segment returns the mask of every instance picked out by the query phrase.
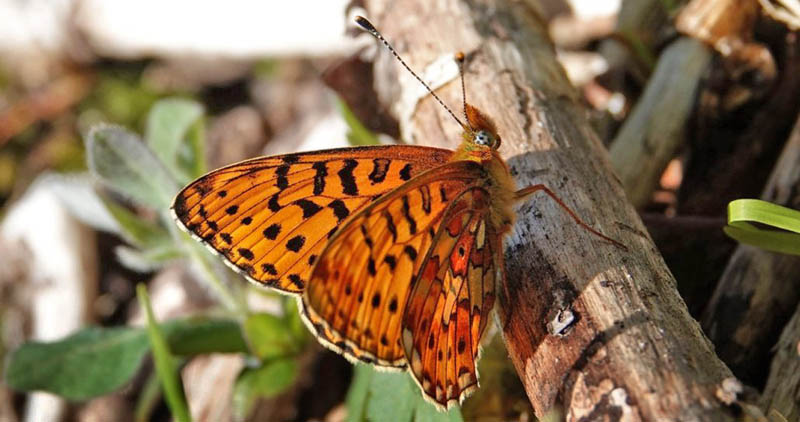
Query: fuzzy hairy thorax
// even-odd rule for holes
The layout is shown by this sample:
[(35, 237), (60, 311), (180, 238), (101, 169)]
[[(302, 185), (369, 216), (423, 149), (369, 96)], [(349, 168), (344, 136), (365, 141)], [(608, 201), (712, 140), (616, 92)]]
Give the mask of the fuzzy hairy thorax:
[(513, 207), (515, 200), (516, 183), (511, 175), (507, 165), (498, 152), (501, 143), (501, 139), (497, 132), (496, 126), (493, 121), (476, 108), (466, 103), (465, 109), (468, 125), (464, 127), (463, 140), (452, 156), (452, 160), (468, 160), (480, 163), (486, 170), (486, 177), (483, 184), (489, 192), (490, 204), (490, 223), (499, 235), (509, 231), (515, 220), (515, 214)]

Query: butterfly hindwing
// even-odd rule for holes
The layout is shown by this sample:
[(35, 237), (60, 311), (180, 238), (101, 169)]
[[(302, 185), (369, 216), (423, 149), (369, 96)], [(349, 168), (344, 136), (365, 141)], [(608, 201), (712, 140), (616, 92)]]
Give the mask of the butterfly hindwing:
[(406, 356), (400, 338), (402, 320), (411, 284), (417, 274), (451, 203), (483, 175), (483, 170), (478, 163), (463, 161), (450, 163), (429, 171), (391, 192), (367, 207), (347, 222), (323, 251), (310, 279), (309, 287), (302, 296), (302, 305), (308, 324), (324, 344), (348, 357), (390, 368), (402, 368), (406, 366)]
[(348, 148), (253, 159), (213, 171), (184, 188), (176, 197), (173, 209), (176, 218), (184, 228), (223, 257), (230, 266), (253, 282), (287, 292), (298, 293), (304, 289), (313, 267), (323, 248), (341, 224), (378, 197), (407, 182), (420, 173), (444, 164), (452, 153), (446, 150), (428, 147), (395, 145), (363, 148)]
[(402, 341), (412, 374), (429, 400), (444, 408), (457, 403), (478, 387), (478, 379), (476, 366), (479, 350), (479, 343), (494, 302), (496, 281), (502, 274), (502, 267), (497, 267), (497, 236), (489, 223), (488, 194), (483, 188), (477, 187), (465, 192), (452, 206), (444, 218), (432, 248), (413, 284), (403, 319)]

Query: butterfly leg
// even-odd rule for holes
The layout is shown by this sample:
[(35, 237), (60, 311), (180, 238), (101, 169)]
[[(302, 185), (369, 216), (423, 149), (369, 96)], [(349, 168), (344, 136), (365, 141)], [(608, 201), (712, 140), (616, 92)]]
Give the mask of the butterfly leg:
[(540, 191), (546, 194), (556, 202), (565, 212), (571, 216), (576, 223), (589, 232), (609, 242), (626, 251), (629, 250), (623, 244), (603, 234), (589, 226), (551, 190), (543, 184), (536, 184), (516, 191), (514, 199), (520, 201), (525, 199), (536, 192)]

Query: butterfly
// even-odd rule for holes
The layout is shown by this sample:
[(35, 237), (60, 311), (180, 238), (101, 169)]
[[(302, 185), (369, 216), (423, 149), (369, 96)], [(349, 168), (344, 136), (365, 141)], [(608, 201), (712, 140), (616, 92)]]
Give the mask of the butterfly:
[[(550, 196), (583, 227), (611, 243), (618, 243), (586, 225), (544, 184), (518, 190), (508, 168), (498, 152), (501, 142), (494, 122), (464, 100), (465, 124), (442, 104), (463, 127), (463, 142), (455, 151), (423, 146), (392, 145), (335, 149), (256, 158), (215, 170), (189, 184), (177, 196), (171, 209), (179, 225), (222, 257), (229, 266), (257, 285), (297, 296), (304, 321), (321, 343), (352, 361), (366, 362), (387, 370), (410, 370), (426, 398), (442, 410), (458, 404), (478, 387), (477, 362), (481, 336), (485, 331), (495, 299), (495, 288), (504, 281), (503, 238), (515, 222), (514, 204), (540, 191)], [(381, 40), (405, 66), (389, 44), (366, 19), (359, 17), (356, 22)], [(456, 56), (463, 67), (463, 55)]]

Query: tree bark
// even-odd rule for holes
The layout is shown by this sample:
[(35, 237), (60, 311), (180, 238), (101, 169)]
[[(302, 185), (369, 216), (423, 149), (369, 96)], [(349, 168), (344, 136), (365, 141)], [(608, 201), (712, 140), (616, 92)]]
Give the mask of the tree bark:
[[(506, 242), (507, 281), (498, 286), (498, 312), (509, 353), (539, 418), (558, 405), (565, 407), (567, 418), (646, 420), (722, 420), (733, 419), (714, 395), (718, 382), (731, 375), (686, 309), (675, 287), (675, 282), (636, 213), (625, 198), (620, 181), (613, 175), (607, 154), (586, 119), (577, 96), (557, 62), (544, 23), (530, 4), (494, 1), (418, 0), (395, 2), (376, 0), (367, 2), (368, 15), (413, 67), (426, 77), (435, 58), (462, 50), (466, 55), (467, 100), (494, 119), (504, 143), (499, 151), (506, 157), (519, 186), (545, 183), (566, 201), (588, 224), (627, 245), (628, 252), (601, 240), (579, 227), (544, 195), (535, 197), (518, 207), (519, 218)], [(419, 89), (385, 51), (377, 59), (375, 87), (383, 103), (394, 104), (404, 139), (417, 144), (455, 147), (461, 138), (459, 127), (429, 95), (416, 104), (403, 93)], [(455, 78), (438, 90), (445, 102), (460, 111), (460, 84)]]
[[(800, 344), (800, 308), (797, 309), (782, 333), (778, 342), (775, 346), (776, 353), (771, 366), (768, 380), (761, 399), (761, 406), (767, 412), (777, 411), (788, 421), (795, 421), (800, 420), (800, 403), (797, 393), (800, 388)], [(777, 417), (772, 420), (781, 420)]]

